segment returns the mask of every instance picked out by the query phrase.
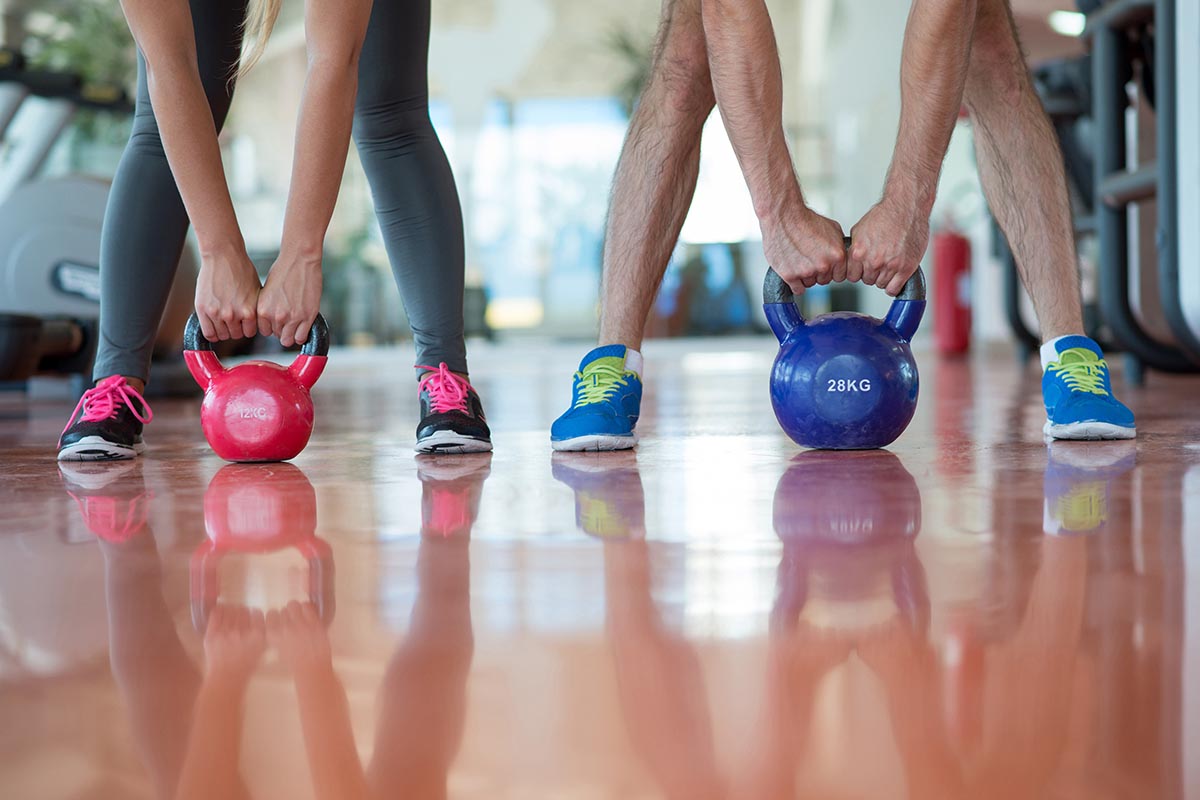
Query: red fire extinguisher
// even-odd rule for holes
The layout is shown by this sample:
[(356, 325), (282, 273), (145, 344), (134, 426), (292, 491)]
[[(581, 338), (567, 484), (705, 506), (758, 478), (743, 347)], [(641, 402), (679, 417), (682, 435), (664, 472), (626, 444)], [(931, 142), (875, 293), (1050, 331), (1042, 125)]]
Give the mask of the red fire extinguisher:
[(951, 227), (939, 232), (933, 237), (934, 333), (935, 345), (940, 354), (947, 355), (963, 354), (968, 350), (972, 323), (970, 281), (971, 248), (969, 240)]

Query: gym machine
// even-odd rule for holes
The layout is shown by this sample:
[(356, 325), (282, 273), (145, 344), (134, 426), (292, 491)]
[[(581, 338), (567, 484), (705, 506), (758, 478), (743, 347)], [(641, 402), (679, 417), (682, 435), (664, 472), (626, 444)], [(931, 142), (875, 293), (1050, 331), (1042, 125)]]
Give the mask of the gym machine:
[[(1200, 158), (1194, 143), (1200, 140), (1200, 92), (1194, 78), (1200, 68), (1200, 7), (1178, 0), (1080, 0), (1079, 9), (1089, 15), (1084, 35), (1091, 52), (1081, 58), (1055, 62), (1034, 70), (1034, 81), (1060, 141), (1073, 202), (1077, 238), (1097, 236), (1099, 303), (1084, 306), (1087, 333), (1105, 342), (1106, 348), (1126, 352), (1126, 379), (1137, 385), (1143, 381), (1145, 367), (1171, 372), (1200, 372), (1200, 247)], [(1009, 249), (997, 229), (997, 254), (1005, 264), (1004, 289), (1006, 314), (1023, 356), (1035, 351), (1038, 339), (1021, 314), (1022, 291)], [(1130, 236), (1133, 207), (1153, 200), (1157, 207), (1151, 247)], [(1148, 143), (1136, 141), (1141, 128), (1126, 116), (1140, 105), (1152, 121)]]
[[(1175, 162), (1174, 202), (1177, 208), (1177, 249), (1162, 274), (1164, 301), (1168, 321), (1179, 338), (1195, 357), (1200, 357), (1200, 263), (1200, 80), (1200, 2), (1175, 2), (1173, 51), (1161, 54), (1165, 62), (1173, 55), (1175, 65), (1172, 82), (1165, 88), (1171, 89), (1175, 132), (1173, 155)], [(1178, 292), (1172, 295), (1168, 289), (1174, 282)]]
[[(78, 396), (89, 384), (98, 331), (100, 234), (110, 185), (106, 180), (82, 176), (39, 177), (54, 148), (81, 107), (116, 114), (132, 114), (133, 107), (123, 89), (105, 86), (88, 86), (75, 74), (29, 69), (19, 52), (0, 48), (0, 138), (6, 135), (3, 166), (0, 170), (0, 387), (24, 389), (34, 375), (49, 374), (68, 377), (70, 393)], [(185, 248), (155, 349), (156, 358), (175, 359), (179, 380), (172, 379), (172, 371), (156, 369), (156, 388), (173, 394), (182, 389), (195, 393), (181, 360), (182, 333), (193, 295), (198, 261), (191, 248)], [(22, 115), (20, 136), (11, 136), (19, 111)]]
[[(1133, 382), (1140, 382), (1143, 367), (1179, 373), (1200, 371), (1200, 338), (1188, 323), (1184, 310), (1186, 301), (1184, 279), (1195, 289), (1197, 262), (1192, 258), (1185, 275), (1181, 273), (1180, 236), (1186, 230), (1193, 234), (1200, 219), (1197, 215), (1193, 179), (1189, 211), (1180, 206), (1180, 157), (1195, 158), (1196, 140), (1180, 137), (1179, 90), (1197, 92), (1193, 74), (1187, 82), (1179, 80), (1177, 53), (1183, 48), (1195, 60), (1200, 41), (1177, 39), (1176, 11), (1193, 4), (1176, 0), (1114, 0), (1089, 13), (1085, 35), (1093, 46), (1091, 55), (1095, 157), (1094, 165), (1096, 229), (1099, 240), (1100, 298), (1104, 321), (1128, 356), (1127, 366)], [(1152, 199), (1157, 202), (1158, 299), (1175, 342), (1168, 344), (1153, 338), (1138, 320), (1131, 305), (1130, 269), (1148, 269), (1151, 265), (1130, 264), (1129, 241), (1129, 213), (1131, 204)], [(1135, 63), (1140, 67), (1145, 92), (1154, 112), (1156, 125), (1156, 158), (1132, 169), (1128, 168), (1126, 111), (1131, 103), (1127, 87), (1135, 76)]]

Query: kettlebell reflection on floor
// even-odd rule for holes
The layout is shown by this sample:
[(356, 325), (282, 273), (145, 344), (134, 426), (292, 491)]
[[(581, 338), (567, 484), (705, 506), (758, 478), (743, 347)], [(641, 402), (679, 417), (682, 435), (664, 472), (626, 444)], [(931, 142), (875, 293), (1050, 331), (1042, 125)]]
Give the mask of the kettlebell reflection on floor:
[(732, 768), (716, 747), (721, 737), (704, 674), (715, 667), (708, 645), (689, 636), (656, 599), (664, 570), (680, 566), (687, 546), (657, 541), (645, 525), (644, 495), (635, 454), (580, 454), (555, 457), (554, 476), (574, 489), (578, 528), (604, 543), (606, 626), (620, 706), (631, 742), (665, 798), (743, 798), (827, 796), (817, 751), (850, 740), (865, 711), (852, 698), (882, 692), (884, 718), (889, 720), (893, 746), (901, 758), (908, 796), (926, 798), (989, 797), (995, 786), (1021, 786), (1016, 796), (1041, 796), (1065, 761), (1063, 730), (1071, 721), (1087, 571), (1084, 539), (1050, 536), (1028, 543), (1041, 553), (1015, 619), (1000, 628), (992, 624), (988, 600), (941, 609), (942, 621), (933, 625), (935, 603), (917, 545), (923, 522), (921, 491), (896, 455), (880, 451), (835, 454), (816, 451), (796, 455), (777, 485), (773, 505), (774, 530), (782, 545), (760, 677), (746, 683), (759, 699), (744, 701), (756, 709), (751, 742)]
[[(223, 562), (236, 562), (244, 583), (254, 561), (259, 559), (272, 563), (273, 555), (293, 551), (305, 560), (307, 573), (301, 582), (304, 586), (303, 597), (287, 597), (287, 600), (301, 600), (313, 606), (327, 626), (332, 620), (335, 612), (333, 555), (330, 546), (317, 535), (318, 518), (316, 493), (307, 476), (293, 464), (280, 463), (265, 465), (230, 464), (221, 468), (209, 483), (204, 497), (205, 539), (192, 555), (191, 578), (192, 620), (198, 632), (204, 633), (207, 618), (218, 601), (221, 588)], [(275, 572), (265, 568), (258, 575), (270, 578)]]
[(851, 454), (806, 453), (796, 458), (777, 486), (774, 507), (775, 529), (783, 545), (769, 630), (752, 760), (731, 771), (721, 769), (702, 661), (696, 645), (664, 613), (655, 597), (656, 566), (681, 564), (676, 550), (687, 546), (647, 540), (644, 492), (634, 452), (555, 454), (553, 476), (574, 491), (577, 527), (603, 542), (606, 623), (619, 700), (631, 741), (665, 798), (792, 797), (803, 787), (796, 774), (807, 753), (819, 689), (825, 676), (844, 664), (856, 648), (896, 627), (911, 627), (925, 637), (930, 614), (923, 572), (913, 544), (921, 525), (920, 495), (914, 480), (890, 452), (870, 451)]
[[(379, 692), (379, 713), (371, 763), (360, 762), (346, 690), (338, 674), (328, 628), (334, 619), (333, 552), (318, 534), (316, 493), (304, 472), (290, 463), (258, 467), (227, 465), (217, 472), (206, 490), (203, 533), (197, 520), (186, 535), (176, 536), (192, 554), (160, 553), (143, 513), (144, 487), (124, 476), (119, 503), (83, 475), (63, 478), (104, 552), (111, 661), (141, 760), (159, 798), (251, 798), (240, 764), (246, 698), (254, 682), (282, 673), (294, 688), (310, 779), (341, 800), (394, 797), (446, 797), (448, 775), (460, 745), (466, 716), (466, 683), (475, 651), (470, 610), (470, 532), (478, 513), (483, 482), (490, 472), (490, 455), (469, 458), (428, 456), (418, 459), (423, 495), (416, 573), (417, 592), (408, 628), (386, 668)], [(164, 565), (189, 564), (190, 608), (194, 628), (203, 641), (197, 658), (181, 636), (164, 588)], [(278, 573), (305, 573), (300, 582), (278, 581)], [(305, 567), (281, 566), (299, 553)]]
[(922, 526), (922, 500), (916, 481), (895, 455), (880, 450), (837, 454), (813, 451), (794, 456), (775, 490), (772, 512), (773, 527), (782, 547), (768, 637), (764, 686), (758, 708), (761, 758), (735, 796), (739, 798), (821, 796), (813, 778), (795, 768), (810, 759), (829, 721), (816, 712), (823, 696), (830, 694), (852, 716), (844, 695), (827, 682), (836, 672), (844, 685), (862, 677), (851, 669), (852, 658), (864, 663), (873, 673), (872, 653), (889, 649), (898, 638), (929, 651), (930, 600), (924, 569), (914, 546)]
[[(332, 613), (332, 595), (320, 581), (320, 576), (332, 576), (332, 567), (321, 559), (327, 548), (315, 547), (316, 538), (307, 528), (292, 531), (286, 540), (277, 530), (258, 542), (258, 548), (288, 546), (309, 555), (309, 602), (290, 601), (283, 609), (267, 612), (264, 628), (294, 684), (311, 778), (328, 796), (346, 800), (399, 797), (432, 798), (447, 796), (447, 779), (461, 741), (466, 714), (466, 684), (475, 650), (470, 611), (469, 533), (477, 515), (482, 484), (490, 472), (490, 453), (475, 458), (421, 456), (417, 474), (422, 483), (422, 523), (416, 570), (417, 593), (407, 632), (387, 666), (379, 693), (379, 719), (370, 763), (364, 766), (359, 759), (345, 688), (335, 668), (327, 627)], [(291, 496), (279, 507), (302, 510), (310, 493), (294, 479), (303, 473), (290, 465), (275, 465)], [(238, 489), (212, 506), (217, 519), (237, 518)], [(248, 625), (238, 624), (242, 637)]]

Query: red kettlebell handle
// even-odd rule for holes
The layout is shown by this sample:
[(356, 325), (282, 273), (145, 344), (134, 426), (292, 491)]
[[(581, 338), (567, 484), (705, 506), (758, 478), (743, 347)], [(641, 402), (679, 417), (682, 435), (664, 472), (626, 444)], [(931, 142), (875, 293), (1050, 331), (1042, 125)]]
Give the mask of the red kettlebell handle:
[[(217, 377), (227, 371), (213, 351), (212, 344), (204, 336), (197, 316), (194, 312), (189, 318), (184, 333), (184, 343), (185, 359), (192, 375), (202, 388), (207, 389)], [(330, 345), (330, 330), (323, 316), (319, 313), (310, 328), (308, 337), (303, 345), (300, 354), (288, 369), (302, 385), (311, 388), (323, 370)]]

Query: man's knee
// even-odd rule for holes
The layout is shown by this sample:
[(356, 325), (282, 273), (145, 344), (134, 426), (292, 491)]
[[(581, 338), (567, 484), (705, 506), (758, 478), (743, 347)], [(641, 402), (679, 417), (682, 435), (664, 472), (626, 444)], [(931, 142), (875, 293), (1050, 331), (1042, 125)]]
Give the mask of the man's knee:
[(657, 66), (655, 79), (658, 83), (660, 95), (657, 99), (664, 104), (664, 110), (676, 116), (702, 122), (708, 117), (715, 105), (715, 97), (707, 61), (682, 61), (660, 62)]
[(685, 0), (681, 2), (672, 3), (665, 18), (654, 60), (652, 73), (646, 94), (654, 93), (655, 110), (667, 111), (671, 114), (702, 121), (707, 118), (715, 105), (715, 101), (699, 2)]
[(1008, 6), (1008, 0), (979, 0), (978, 13), (971, 53), (965, 96), (968, 106), (973, 109), (984, 103), (1005, 107), (1017, 103), (1024, 92), (1030, 90), (1027, 67)]

